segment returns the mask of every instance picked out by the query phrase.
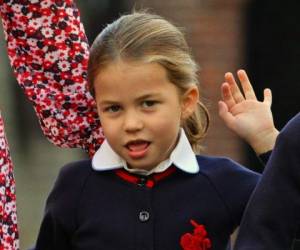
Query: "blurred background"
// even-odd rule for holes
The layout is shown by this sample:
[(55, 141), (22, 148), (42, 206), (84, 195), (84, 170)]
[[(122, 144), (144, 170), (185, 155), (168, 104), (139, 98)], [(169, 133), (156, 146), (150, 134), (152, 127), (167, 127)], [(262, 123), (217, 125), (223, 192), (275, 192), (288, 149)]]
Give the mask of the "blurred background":
[[(88, 38), (92, 42), (94, 38), (103, 28), (107, 24), (123, 13), (128, 13), (133, 8), (149, 8), (154, 12), (163, 16), (177, 25), (185, 28), (187, 39), (201, 68), (199, 76), (203, 96), (211, 114), (212, 121), (208, 136), (204, 142), (205, 148), (205, 154), (228, 156), (254, 170), (261, 171), (262, 167), (252, 150), (242, 141), (233, 135), (224, 125), (217, 115), (217, 102), (220, 98), (220, 87), (225, 72), (245, 68), (248, 73), (260, 100), (262, 100), (262, 90), (268, 86), (273, 92), (273, 110), (276, 128), (281, 129), (288, 120), (300, 110), (300, 84), (299, 80), (300, 64), (300, 16), (298, 12), (300, 8), (300, 1), (292, 0), (281, 1), (277, 0), (174, 0), (170, 1), (152, 0), (113, 0), (77, 0)], [(31, 105), (26, 101), (14, 78), (8, 62), (2, 28), (0, 26), (0, 106), (5, 122), (7, 135), (15, 168), (15, 175), (17, 186), (17, 200), (19, 227), (21, 239), (21, 249), (26, 249), (34, 244), (43, 213), (44, 203), (60, 167), (68, 162), (87, 157), (86, 153), (76, 149), (61, 149), (52, 145), (42, 134)]]

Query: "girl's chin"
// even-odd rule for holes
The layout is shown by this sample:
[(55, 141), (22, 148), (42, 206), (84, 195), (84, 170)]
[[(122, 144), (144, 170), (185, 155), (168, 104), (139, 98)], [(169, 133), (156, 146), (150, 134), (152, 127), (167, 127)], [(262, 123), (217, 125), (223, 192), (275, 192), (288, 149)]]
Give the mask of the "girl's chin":
[(127, 161), (127, 164), (130, 169), (136, 169), (148, 171), (152, 170), (155, 166), (154, 164), (148, 164), (144, 162), (140, 161), (141, 162), (137, 162)]

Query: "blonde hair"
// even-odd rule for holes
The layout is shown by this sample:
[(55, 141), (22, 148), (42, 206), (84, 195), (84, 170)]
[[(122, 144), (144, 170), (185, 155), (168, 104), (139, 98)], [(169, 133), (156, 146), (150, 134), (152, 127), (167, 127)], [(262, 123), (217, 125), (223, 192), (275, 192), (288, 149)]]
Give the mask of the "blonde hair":
[[(124, 15), (106, 27), (98, 36), (93, 43), (90, 53), (88, 68), (88, 78), (90, 90), (94, 95), (94, 88), (93, 86), (95, 78), (108, 64), (119, 60), (148, 63), (157, 63), (164, 67), (170, 82), (177, 86), (182, 94), (192, 85), (199, 85), (197, 76), (198, 66), (193, 59), (189, 48), (182, 32), (175, 26), (158, 15), (138, 11), (128, 15)], [(200, 100), (196, 112), (184, 121), (182, 125), (195, 152), (200, 150), (199, 141), (203, 138), (207, 131), (209, 123), (209, 116), (207, 110)]]

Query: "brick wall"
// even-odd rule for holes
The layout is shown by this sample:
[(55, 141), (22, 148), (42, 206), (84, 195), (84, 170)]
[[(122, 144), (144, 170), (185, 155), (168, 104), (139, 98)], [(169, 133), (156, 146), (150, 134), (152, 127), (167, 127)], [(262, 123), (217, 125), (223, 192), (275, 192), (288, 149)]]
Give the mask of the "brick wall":
[(148, 8), (172, 21), (177, 25), (185, 28), (188, 42), (192, 49), (197, 61), (200, 65), (201, 69), (199, 73), (199, 77), (203, 94), (211, 114), (211, 124), (209, 132), (204, 144), (206, 148), (205, 154), (226, 155), (240, 162), (244, 163), (243, 150), (243, 143), (228, 130), (218, 116), (217, 103), (220, 97), (220, 85), (223, 80), (224, 73), (228, 71), (235, 71), (239, 68), (244, 66), (244, 46), (243, 35), (244, 21), (243, 16), (246, 0), (174, 0), (170, 1), (154, 0), (150, 1), (142, 0), (138, 0), (136, 6)]

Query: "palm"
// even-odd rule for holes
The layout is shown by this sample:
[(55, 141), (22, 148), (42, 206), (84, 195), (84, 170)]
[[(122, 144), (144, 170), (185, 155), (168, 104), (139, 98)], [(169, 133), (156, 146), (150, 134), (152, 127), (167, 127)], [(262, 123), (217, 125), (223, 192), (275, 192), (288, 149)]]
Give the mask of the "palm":
[(244, 102), (236, 104), (235, 106), (231, 108), (230, 112), (231, 112), (234, 118), (231, 122), (227, 123), (225, 122), (227, 126), (231, 129), (241, 137), (248, 141), (249, 139), (256, 135), (260, 134), (261, 131), (269, 130), (273, 128), (273, 120), (271, 111), (269, 105), (262, 102), (251, 100), (245, 100)]

